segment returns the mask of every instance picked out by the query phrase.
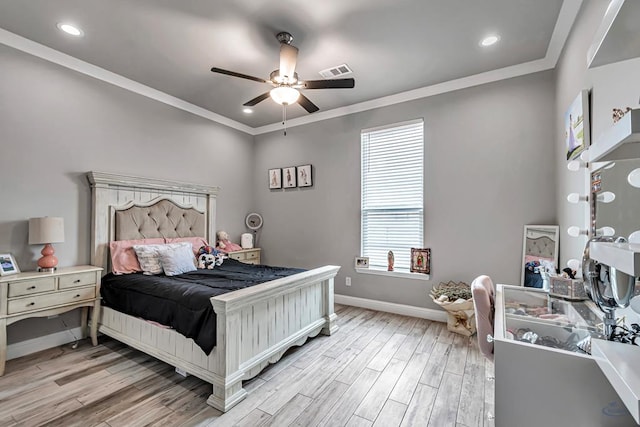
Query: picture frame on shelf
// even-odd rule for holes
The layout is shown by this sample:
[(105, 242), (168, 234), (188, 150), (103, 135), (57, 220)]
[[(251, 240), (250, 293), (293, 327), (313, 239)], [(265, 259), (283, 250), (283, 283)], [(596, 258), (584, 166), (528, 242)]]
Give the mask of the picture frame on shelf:
[(369, 268), (369, 257), (356, 257), (355, 260), (355, 268), (358, 269), (365, 268)]
[(411, 248), (411, 257), (410, 272), (426, 274), (430, 274), (431, 254), (430, 248)]
[(268, 173), (269, 185), (269, 189), (281, 189), (282, 187), (282, 170), (279, 168), (275, 168), (273, 169), (269, 169)]
[(308, 165), (297, 166), (297, 171), (298, 187), (310, 187), (313, 185), (312, 168), (312, 164), (306, 164)]
[(295, 188), (297, 183), (296, 176), (296, 166), (286, 167), (282, 169), (282, 188)]
[(567, 151), (566, 156), (566, 160), (572, 160), (577, 158), (590, 144), (589, 98), (589, 90), (586, 89), (581, 91), (567, 109), (564, 117), (565, 143)]
[(11, 254), (6, 253), (4, 254), (0, 254), (0, 276), (15, 274), (21, 272), (14, 258)]

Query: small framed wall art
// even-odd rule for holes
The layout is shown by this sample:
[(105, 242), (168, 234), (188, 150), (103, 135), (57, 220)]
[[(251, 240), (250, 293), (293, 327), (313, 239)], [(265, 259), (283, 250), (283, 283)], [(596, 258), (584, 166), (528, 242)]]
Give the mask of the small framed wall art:
[(20, 272), (19, 268), (15, 260), (11, 254), (0, 254), (0, 276), (18, 273)]
[(417, 248), (411, 248), (411, 260), (410, 271), (413, 272), (426, 274), (430, 274), (430, 256), (431, 250), (428, 248), (423, 249)]
[(356, 269), (361, 268), (369, 268), (369, 258), (367, 257), (356, 257), (355, 260), (355, 267)]
[(564, 119), (565, 125), (565, 137), (567, 153), (566, 156), (567, 160), (575, 159), (589, 146), (590, 142), (589, 102), (589, 90), (582, 90), (571, 104), (565, 113)]
[(269, 169), (268, 173), (269, 185), (269, 189), (278, 189), (282, 188), (282, 171), (279, 167), (275, 169)]
[(296, 167), (286, 167), (282, 169), (282, 176), (283, 188), (292, 188), (296, 187)]
[(312, 167), (309, 163), (308, 165), (303, 165), (296, 168), (297, 169), (298, 187), (311, 187), (313, 184), (312, 171)]

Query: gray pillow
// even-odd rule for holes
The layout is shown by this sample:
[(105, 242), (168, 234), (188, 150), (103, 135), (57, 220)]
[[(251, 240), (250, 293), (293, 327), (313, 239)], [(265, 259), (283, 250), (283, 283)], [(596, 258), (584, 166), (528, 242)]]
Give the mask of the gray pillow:
[(188, 242), (176, 243), (167, 245), (163, 245), (157, 249), (158, 256), (163, 269), (166, 276), (172, 276), (181, 274), (196, 270), (195, 258), (193, 253), (192, 244)]

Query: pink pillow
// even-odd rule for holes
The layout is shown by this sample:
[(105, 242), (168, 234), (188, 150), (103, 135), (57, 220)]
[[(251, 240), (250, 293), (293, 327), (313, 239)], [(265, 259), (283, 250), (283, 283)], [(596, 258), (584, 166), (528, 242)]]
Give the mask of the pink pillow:
[(493, 360), (493, 342), (488, 342), (486, 337), (490, 334), (493, 338), (494, 332), (494, 312), (495, 308), (494, 304), (495, 292), (493, 283), (488, 276), (484, 275), (478, 277), (472, 282), (471, 287), (475, 312), (478, 344), (481, 353), (490, 360)]
[(206, 240), (202, 237), (181, 237), (179, 238), (165, 238), (163, 243), (178, 243), (187, 242), (191, 243), (194, 255), (196, 256), (201, 246), (207, 246), (208, 244)]
[(114, 274), (125, 274), (138, 272), (142, 271), (135, 252), (132, 245), (164, 244), (164, 238), (153, 238), (151, 239), (126, 240), (118, 241), (114, 241), (110, 242), (111, 265), (111, 269)]

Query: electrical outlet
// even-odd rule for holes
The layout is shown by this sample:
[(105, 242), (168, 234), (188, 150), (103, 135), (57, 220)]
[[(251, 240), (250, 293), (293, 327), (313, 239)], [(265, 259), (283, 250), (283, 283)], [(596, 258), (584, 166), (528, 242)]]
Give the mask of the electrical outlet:
[(346, 276), (348, 277), (345, 278), (345, 285), (347, 286), (351, 286), (351, 277)]

